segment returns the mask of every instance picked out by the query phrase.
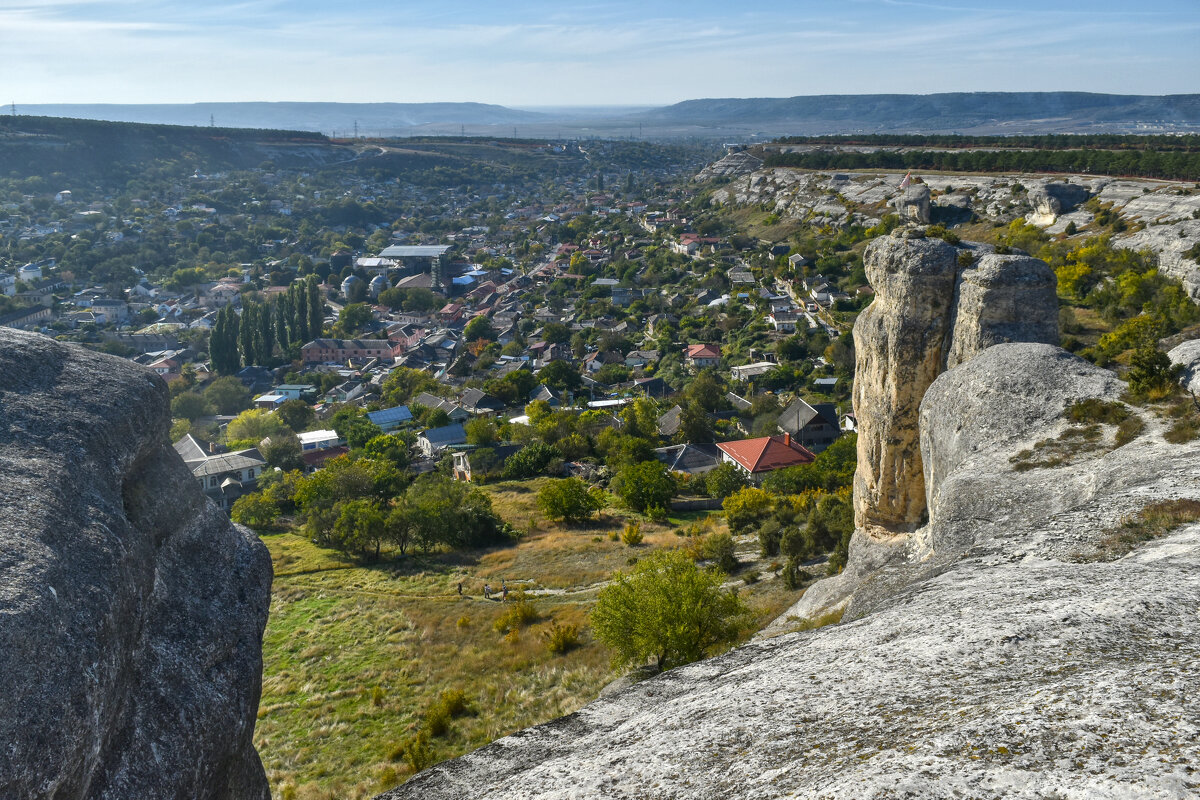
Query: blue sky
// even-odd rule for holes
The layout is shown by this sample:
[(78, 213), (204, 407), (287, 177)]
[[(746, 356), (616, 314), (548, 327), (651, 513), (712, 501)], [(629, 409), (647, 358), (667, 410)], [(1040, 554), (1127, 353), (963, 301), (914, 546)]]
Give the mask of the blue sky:
[(126, 103), (275, 100), (373, 102), (479, 101), (523, 107), (545, 105), (662, 104), (700, 97), (769, 97), (834, 93), (1072, 90), (1147, 94), (1200, 93), (1200, 0), (1065, 1), (938, 0), (807, 0), (590, 2), (350, 0), (0, 0), (0, 102), (35, 103), (102, 102)]

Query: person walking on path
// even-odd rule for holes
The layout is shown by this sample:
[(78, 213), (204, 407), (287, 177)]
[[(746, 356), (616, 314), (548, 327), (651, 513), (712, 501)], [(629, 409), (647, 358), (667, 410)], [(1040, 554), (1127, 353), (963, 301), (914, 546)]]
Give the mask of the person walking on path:
[(460, 598), (463, 594), (463, 582), (459, 580), (457, 587), (457, 591)]
[(485, 583), (484, 586), (484, 596), (485, 600), (491, 600), (491, 590), (489, 584)]
[(502, 602), (506, 602), (508, 591), (506, 584), (502, 584)]

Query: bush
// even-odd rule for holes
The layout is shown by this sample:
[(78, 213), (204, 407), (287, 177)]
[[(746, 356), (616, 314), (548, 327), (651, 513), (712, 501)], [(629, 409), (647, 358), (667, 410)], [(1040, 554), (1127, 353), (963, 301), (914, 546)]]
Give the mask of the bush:
[(698, 540), (695, 544), (695, 553), (698, 558), (712, 562), (718, 569), (727, 574), (731, 573), (737, 569), (738, 563), (735, 552), (735, 546), (732, 536), (727, 531), (718, 533), (712, 533)]
[(750, 487), (736, 492), (726, 497), (722, 504), (731, 531), (738, 533), (757, 524), (771, 512), (773, 505), (773, 500), (770, 494), (762, 489)]
[(510, 633), (539, 620), (539, 613), (535, 603), (526, 597), (523, 592), (513, 593), (513, 601), (509, 604), (507, 609), (493, 624), (494, 630), (498, 633)]
[(525, 447), (507, 459), (502, 472), (502, 477), (507, 480), (520, 480), (534, 477), (542, 473), (553, 460), (561, 458), (561, 453), (554, 447), (541, 442), (536, 442)]
[(541, 636), (546, 643), (548, 651), (552, 654), (559, 655), (570, 651), (579, 645), (580, 633), (579, 625), (573, 624), (561, 625), (555, 620), (548, 629), (542, 632)]
[(278, 506), (261, 493), (249, 493), (237, 499), (231, 508), (230, 515), (233, 521), (257, 529), (263, 529), (273, 526), (280, 513)]
[(391, 754), (393, 760), (403, 759), (410, 767), (413, 773), (419, 772), (432, 764), (434, 760), (432, 749), (429, 742), (429, 735), (425, 730), (420, 730), (400, 744)]
[(549, 519), (558, 519), (570, 522), (581, 522), (587, 519), (596, 511), (603, 507), (603, 501), (599, 495), (591, 493), (583, 481), (574, 476), (559, 480), (552, 480), (539, 490), (537, 500), (542, 511)]
[(628, 507), (637, 511), (643, 512), (652, 507), (666, 508), (675, 492), (675, 483), (664, 464), (655, 460), (650, 460), (622, 467), (615, 478), (614, 483), (617, 494)]
[(749, 611), (735, 593), (722, 588), (724, 577), (714, 570), (702, 570), (684, 553), (677, 551), (656, 551), (641, 559), (630, 573), (618, 573), (610, 584), (601, 590), (591, 614), (592, 627), (597, 639), (613, 650), (616, 665), (638, 665), (653, 657), (659, 669), (696, 661), (737, 637)]
[(758, 537), (761, 553), (765, 557), (775, 556), (780, 554), (780, 547), (783, 531), (782, 527), (778, 521), (772, 519), (764, 523), (760, 528), (758, 532)]
[(447, 732), (451, 721), (469, 712), (469, 706), (464, 692), (456, 689), (442, 691), (438, 698), (426, 711), (422, 719), (423, 726), (422, 730), (432, 736), (442, 736)]
[(641, 531), (639, 522), (632, 522), (627, 524), (621, 534), (621, 541), (628, 546), (635, 546), (643, 542), (644, 536)]

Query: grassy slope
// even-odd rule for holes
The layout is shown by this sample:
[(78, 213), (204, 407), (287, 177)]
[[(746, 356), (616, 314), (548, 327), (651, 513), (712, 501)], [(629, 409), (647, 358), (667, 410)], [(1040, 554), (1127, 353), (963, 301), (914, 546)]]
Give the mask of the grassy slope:
[[(586, 527), (570, 529), (537, 521), (536, 482), (488, 487), (498, 513), (528, 533), (516, 546), (477, 554), (418, 557), (373, 567), (358, 565), (288, 532), (264, 537), (276, 568), (271, 614), (264, 642), (264, 677), (256, 740), (277, 798), (368, 797), (405, 779), (409, 767), (394, 751), (415, 729), (421, 714), (445, 689), (462, 689), (473, 705), (474, 713), (454, 721), (447, 735), (432, 740), (437, 760), (458, 755), (522, 728), (572, 712), (595, 697), (601, 687), (614, 678), (607, 651), (584, 631), (582, 646), (560, 657), (549, 653), (539, 635), (552, 621), (584, 625), (599, 582), (628, 565), (630, 557), (651, 547), (677, 547), (684, 542), (671, 531), (686, 520), (673, 519), (670, 526), (643, 524), (647, 542), (634, 550), (607, 537), (626, 521), (613, 515)], [(481, 599), (483, 582), (498, 587), (501, 580), (536, 593), (541, 619), (514, 638), (498, 634), (491, 625), (506, 607)], [(787, 607), (797, 596), (772, 579), (744, 589), (762, 625)], [(457, 596), (458, 581), (464, 581), (464, 597)]]

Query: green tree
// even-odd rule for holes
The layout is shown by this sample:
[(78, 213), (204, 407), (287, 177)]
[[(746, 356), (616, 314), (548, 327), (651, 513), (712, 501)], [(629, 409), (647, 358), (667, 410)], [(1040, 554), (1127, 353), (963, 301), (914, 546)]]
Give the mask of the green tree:
[(342, 308), (338, 318), (337, 327), (340, 333), (347, 338), (351, 338), (363, 329), (372, 319), (372, 310), (366, 303), (351, 303)]
[(540, 382), (553, 389), (575, 391), (583, 384), (580, 375), (570, 364), (562, 360), (555, 360), (540, 370), (536, 375)]
[(240, 380), (231, 376), (225, 376), (214, 379), (204, 391), (204, 396), (214, 406), (218, 414), (227, 415), (238, 414), (250, 405), (250, 394)]
[(366, 555), (378, 560), (385, 537), (385, 518), (378, 506), (368, 500), (352, 500), (338, 505), (337, 510), (338, 514), (334, 524), (330, 543), (339, 550)]
[(270, 436), (268, 442), (264, 445), (260, 443), (259, 448), (261, 454), (269, 466), (278, 468), (284, 471), (298, 470), (303, 469), (304, 463), (301, 457), (301, 445), (296, 435), (288, 431)]
[(250, 409), (241, 413), (227, 425), (225, 435), (227, 442), (251, 442), (256, 444), (264, 438), (282, 435), (291, 432), (280, 419), (268, 410), (262, 409)]
[(463, 340), (467, 342), (472, 342), (482, 339), (489, 341), (495, 341), (497, 334), (491, 322), (486, 316), (481, 315), (473, 318), (467, 323), (463, 330)]
[(331, 425), (338, 435), (342, 439), (353, 449), (362, 447), (373, 438), (382, 434), (382, 430), (375, 423), (371, 422), (364, 410), (350, 406), (344, 406), (335, 412), (331, 420)]
[(306, 301), (305, 305), (308, 315), (308, 339), (315, 339), (322, 335), (324, 312), (324, 303), (321, 296), (318, 282), (316, 276), (309, 276), (306, 280)]
[(509, 480), (519, 480), (533, 477), (542, 473), (553, 460), (561, 457), (560, 452), (553, 446), (540, 442), (536, 442), (523, 448), (508, 458), (502, 471), (502, 476)]
[(293, 431), (298, 433), (306, 430), (315, 422), (315, 411), (305, 402), (298, 399), (290, 399), (281, 404), (274, 412), (284, 424)]
[(641, 512), (654, 508), (666, 508), (676, 489), (675, 482), (664, 464), (655, 460), (624, 466), (618, 473), (614, 482), (617, 494), (628, 507)]
[(479, 447), (489, 447), (499, 442), (499, 433), (496, 423), (492, 420), (485, 417), (474, 417), (463, 424), (467, 443)]
[(593, 513), (603, 507), (603, 500), (599, 493), (591, 494), (583, 481), (574, 476), (559, 480), (551, 480), (539, 490), (537, 499), (540, 508), (548, 518), (570, 522), (581, 522), (589, 518)]
[(715, 570), (702, 570), (682, 551), (656, 551), (641, 559), (631, 573), (618, 573), (610, 584), (601, 590), (590, 616), (595, 637), (613, 651), (615, 663), (620, 666), (640, 665), (653, 657), (659, 671), (698, 660), (736, 639), (748, 615), (747, 608), (734, 592), (721, 588), (725, 577)]
[(263, 494), (256, 492), (244, 495), (235, 501), (230, 512), (231, 519), (236, 522), (257, 529), (269, 528), (274, 524), (280, 513), (277, 504)]
[(212, 413), (212, 407), (208, 400), (200, 394), (195, 392), (183, 392), (171, 399), (171, 412), (173, 417), (186, 419), (193, 422), (198, 418)]
[(1160, 399), (1173, 393), (1178, 387), (1178, 379), (1184, 368), (1182, 364), (1173, 364), (1167, 355), (1152, 345), (1137, 349), (1130, 355), (1130, 366), (1127, 376), (1131, 391), (1138, 396), (1153, 399)]
[(707, 493), (712, 497), (724, 500), (728, 496), (747, 487), (748, 483), (745, 473), (735, 465), (729, 462), (725, 462), (704, 475), (704, 483)]

